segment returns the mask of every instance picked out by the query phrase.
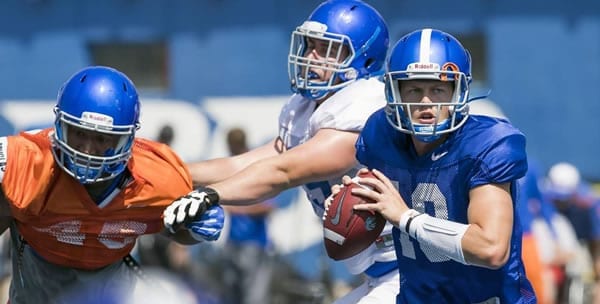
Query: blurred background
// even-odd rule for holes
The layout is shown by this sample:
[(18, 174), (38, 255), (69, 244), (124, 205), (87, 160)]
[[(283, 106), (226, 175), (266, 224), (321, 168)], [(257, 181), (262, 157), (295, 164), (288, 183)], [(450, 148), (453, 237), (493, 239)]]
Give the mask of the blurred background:
[[(142, 100), (142, 136), (155, 139), (167, 128), (171, 134), (170, 144), (187, 162), (228, 155), (225, 135), (230, 128), (241, 127), (247, 132), (249, 146), (256, 146), (276, 136), (279, 109), (290, 93), (287, 75), (287, 57), (291, 31), (304, 20), (321, 1), (314, 0), (4, 0), (0, 2), (0, 136), (20, 131), (51, 126), (54, 117), (52, 110), (59, 87), (71, 75), (87, 65), (108, 65), (125, 72), (136, 84)], [(536, 161), (542, 176), (557, 162), (569, 162), (579, 169), (582, 179), (592, 183), (600, 181), (600, 93), (597, 89), (600, 83), (600, 2), (587, 0), (472, 0), (458, 1), (436, 0), (372, 0), (367, 2), (380, 11), (388, 23), (392, 45), (404, 34), (421, 27), (434, 27), (454, 34), (471, 52), (474, 61), (472, 95), (491, 93), (486, 100), (496, 112), (507, 117), (527, 135), (529, 157)], [(339, 278), (352, 286), (354, 278), (346, 274), (335, 264), (322, 259), (320, 227), (301, 191), (289, 191), (275, 199), (277, 207), (269, 216), (273, 255), (286, 257), (300, 277), (317, 282), (326, 277), (332, 282)], [(193, 255), (213, 249), (194, 248)]]

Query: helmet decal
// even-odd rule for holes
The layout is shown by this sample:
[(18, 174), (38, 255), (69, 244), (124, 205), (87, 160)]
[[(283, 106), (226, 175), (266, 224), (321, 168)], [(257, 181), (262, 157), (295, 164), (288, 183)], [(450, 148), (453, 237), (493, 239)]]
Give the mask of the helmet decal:
[(444, 81), (448, 81), (453, 80), (453, 74), (459, 72), (460, 72), (459, 67), (455, 64), (451, 62), (447, 62), (441, 67), (441, 71), (446, 71), (455, 72), (451, 74), (445, 73), (441, 73), (440, 78), (440, 80)]

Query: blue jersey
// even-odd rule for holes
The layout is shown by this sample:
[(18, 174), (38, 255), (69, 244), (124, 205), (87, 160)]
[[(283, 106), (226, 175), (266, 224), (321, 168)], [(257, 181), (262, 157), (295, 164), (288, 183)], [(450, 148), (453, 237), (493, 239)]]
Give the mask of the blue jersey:
[[(401, 195), (409, 207), (436, 217), (456, 222), (467, 224), (467, 211), (469, 204), (469, 190), (483, 184), (511, 182), (512, 202), (516, 202), (516, 181), (527, 172), (527, 163), (524, 135), (506, 121), (484, 116), (470, 116), (463, 127), (449, 135), (446, 141), (428, 154), (417, 156), (409, 135), (397, 131), (387, 122), (384, 110), (380, 110), (369, 118), (357, 142), (357, 159), (366, 166), (380, 170), (396, 184)], [(495, 270), (458, 263), (428, 246), (417, 242), (395, 227), (393, 233), (401, 277), (401, 285), (397, 303), (476, 303), (495, 298), (501, 303), (536, 303), (534, 291), (526, 276), (521, 256), (521, 227), (515, 210), (509, 260), (502, 268)]]

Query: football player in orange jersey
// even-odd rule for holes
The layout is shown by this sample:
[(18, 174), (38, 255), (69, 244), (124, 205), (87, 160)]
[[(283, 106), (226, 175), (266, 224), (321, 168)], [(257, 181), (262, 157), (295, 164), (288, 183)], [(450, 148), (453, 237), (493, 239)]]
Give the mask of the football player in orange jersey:
[(85, 290), (90, 299), (104, 298), (132, 290), (136, 280), (135, 272), (127, 268), (131, 258), (129, 254), (139, 236), (144, 234), (163, 233), (181, 244), (190, 244), (217, 239), (223, 226), (223, 210), (215, 204), (201, 217), (187, 222), (178, 229), (164, 230), (162, 218), (163, 209), (175, 199), (192, 191), (192, 181), (189, 171), (180, 158), (166, 145), (135, 137), (139, 124), (140, 103), (133, 83), (122, 73), (112, 68), (96, 66), (86, 68), (73, 75), (59, 91), (57, 104), (54, 110), (56, 118), (54, 128), (0, 138), (0, 181), (4, 194), (0, 208), (0, 226), (11, 225), (13, 276), (10, 288), (10, 303), (69, 303), (69, 296), (80, 290)]

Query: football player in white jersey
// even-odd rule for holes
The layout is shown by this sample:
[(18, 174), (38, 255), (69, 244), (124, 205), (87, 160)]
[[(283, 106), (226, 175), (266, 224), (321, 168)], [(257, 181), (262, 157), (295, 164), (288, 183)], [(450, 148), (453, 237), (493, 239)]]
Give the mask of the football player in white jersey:
[[(289, 77), (294, 93), (283, 107), (279, 117), (279, 136), (269, 143), (243, 154), (234, 157), (222, 158), (191, 164), (192, 175), (196, 183), (205, 186), (174, 202), (164, 213), (164, 222), (168, 228), (194, 217), (199, 205), (216, 203), (236, 205), (250, 204), (260, 202), (292, 187), (303, 185), (317, 215), (321, 217), (324, 211), (324, 201), (330, 195), (331, 185), (339, 183), (344, 174), (354, 175), (359, 168), (355, 156), (355, 143), (359, 133), (370, 114), (385, 106), (384, 86), (379, 78), (383, 73), (383, 66), (389, 44), (389, 35), (385, 21), (375, 9), (362, 1), (352, 0), (330, 0), (320, 4), (305, 21), (292, 32), (289, 59)], [(345, 261), (352, 274), (365, 273), (367, 279), (363, 284), (335, 303), (394, 303), (399, 284), (396, 258), (391, 242), (390, 225), (382, 233), (382, 237), (361, 253)]]

